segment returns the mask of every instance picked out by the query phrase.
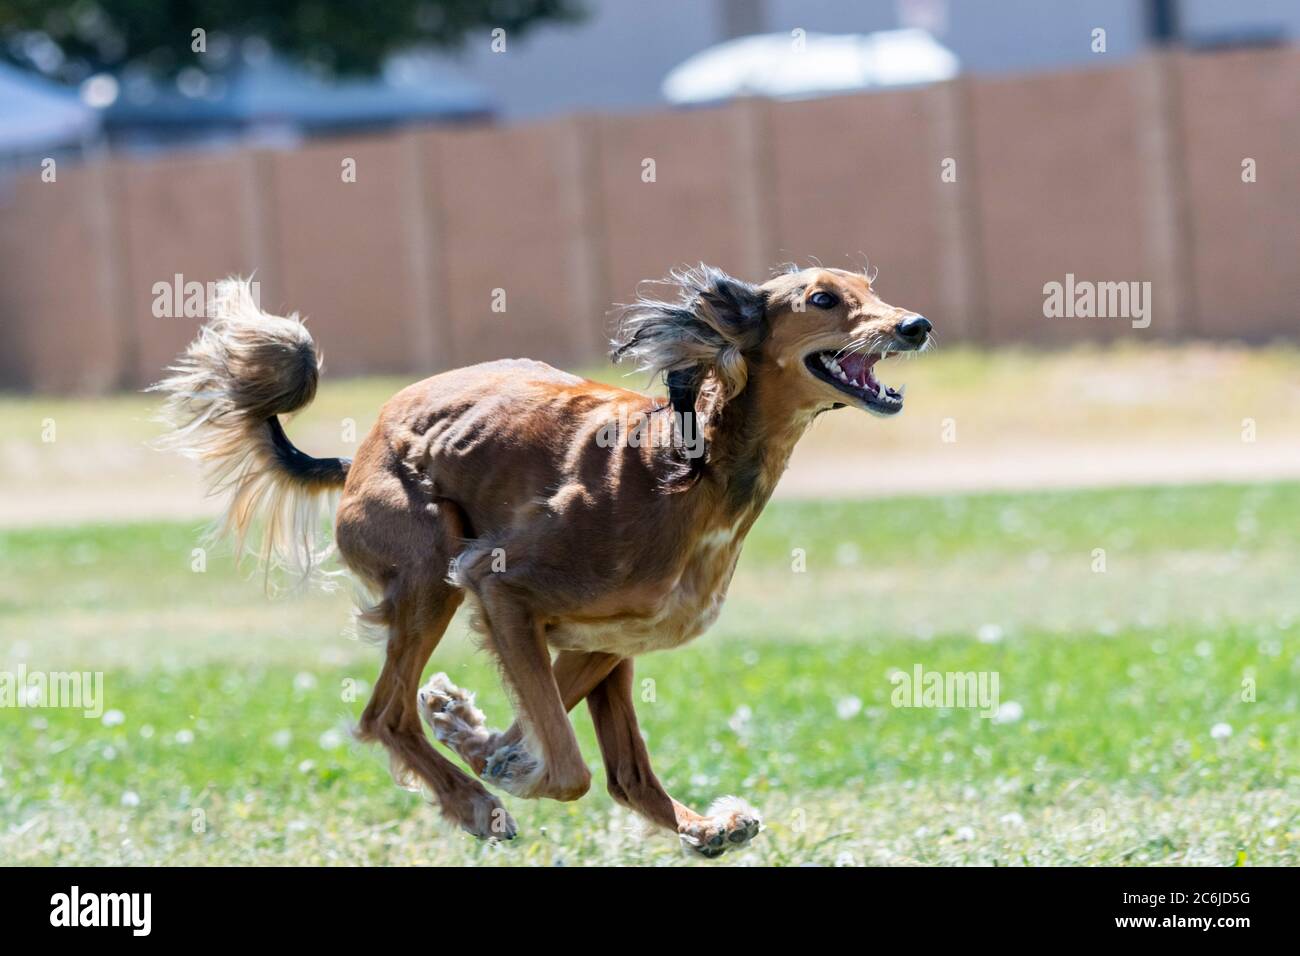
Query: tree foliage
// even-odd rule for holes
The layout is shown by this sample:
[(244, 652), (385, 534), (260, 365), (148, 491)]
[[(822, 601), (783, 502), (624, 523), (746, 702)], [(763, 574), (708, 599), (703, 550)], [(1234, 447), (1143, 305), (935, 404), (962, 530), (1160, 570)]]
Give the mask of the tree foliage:
[[(0, 0), (0, 56), (66, 81), (76, 82), (93, 73), (140, 65), (162, 75), (172, 75), (189, 66), (209, 70), (220, 66), (221, 56), (211, 56), (249, 38), (259, 38), (285, 56), (338, 74), (374, 74), (388, 54), (417, 47), (457, 48), (481, 31), (484, 45), (491, 43), (493, 29), (504, 29), (508, 41), (516, 40), (538, 23), (577, 20), (583, 13), (576, 0), (317, 0)], [(194, 31), (202, 29), (206, 52), (197, 50)]]

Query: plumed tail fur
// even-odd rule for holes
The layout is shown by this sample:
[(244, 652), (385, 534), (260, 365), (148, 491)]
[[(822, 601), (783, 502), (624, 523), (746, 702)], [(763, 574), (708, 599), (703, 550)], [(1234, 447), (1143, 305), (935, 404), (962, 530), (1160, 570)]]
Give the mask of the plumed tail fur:
[(209, 321), (162, 381), (150, 388), (167, 396), (160, 416), (171, 430), (155, 444), (201, 462), (209, 495), (229, 498), (213, 536), (234, 535), (239, 554), (254, 553), (265, 570), (282, 569), (302, 583), (312, 578), (331, 549), (320, 530), (325, 493), (343, 486), (349, 464), (348, 459), (309, 457), (289, 443), (278, 417), (304, 408), (315, 396), (321, 359), (307, 330), (296, 314), (281, 318), (261, 311), (247, 281), (232, 278), (219, 284), (208, 310)]

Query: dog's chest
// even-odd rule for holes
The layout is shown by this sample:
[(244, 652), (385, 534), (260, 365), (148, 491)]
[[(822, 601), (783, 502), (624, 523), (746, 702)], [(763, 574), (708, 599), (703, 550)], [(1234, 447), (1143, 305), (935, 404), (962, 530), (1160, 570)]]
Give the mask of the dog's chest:
[(679, 646), (700, 635), (714, 623), (721, 611), (740, 551), (743, 536), (738, 525), (708, 533), (695, 540), (679, 572), (651, 586), (649, 594), (638, 594), (629, 603), (636, 609), (597, 619), (567, 619), (557, 622), (547, 635), (553, 646), (572, 650), (599, 651), (627, 656)]

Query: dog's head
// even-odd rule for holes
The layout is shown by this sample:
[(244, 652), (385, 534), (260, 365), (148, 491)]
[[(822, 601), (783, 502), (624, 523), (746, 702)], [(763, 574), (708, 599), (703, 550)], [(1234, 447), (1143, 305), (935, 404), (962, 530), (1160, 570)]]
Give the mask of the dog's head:
[(664, 373), (676, 408), (691, 408), (701, 385), (713, 381), (724, 403), (744, 389), (751, 374), (760, 370), (767, 384), (776, 386), (792, 410), (813, 413), (832, 407), (854, 406), (884, 417), (896, 414), (903, 408), (903, 393), (882, 384), (875, 374), (876, 364), (893, 353), (921, 351), (932, 342), (930, 322), (917, 314), (882, 302), (866, 275), (835, 269), (817, 268), (781, 273), (762, 285), (748, 284), (709, 266), (674, 273), (666, 282), (677, 290), (676, 300), (642, 297), (624, 310), (612, 353), (615, 360), (633, 358), (643, 369)]

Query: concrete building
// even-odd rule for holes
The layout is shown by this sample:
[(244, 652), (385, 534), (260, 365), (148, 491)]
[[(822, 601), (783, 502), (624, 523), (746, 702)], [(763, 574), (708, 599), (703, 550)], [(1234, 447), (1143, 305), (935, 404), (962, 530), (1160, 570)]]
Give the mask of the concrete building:
[[(698, 51), (736, 36), (803, 29), (810, 33), (865, 33), (907, 26), (925, 27), (958, 56), (965, 70), (976, 73), (1017, 72), (1107, 64), (1133, 57), (1146, 46), (1148, 7), (1146, 0), (999, 0), (987, 3), (936, 0), (584, 0), (590, 15), (580, 24), (541, 27), (524, 39), (508, 42), (504, 53), (492, 53), (489, 35), (471, 39), (453, 62), (489, 91), (502, 119), (511, 120), (590, 110), (625, 112), (665, 106), (659, 87), (668, 71)], [(1300, 5), (1290, 0), (1175, 0), (1180, 37), (1192, 45), (1288, 40), (1300, 35)], [(1093, 29), (1106, 30), (1106, 54), (1093, 53)]]

